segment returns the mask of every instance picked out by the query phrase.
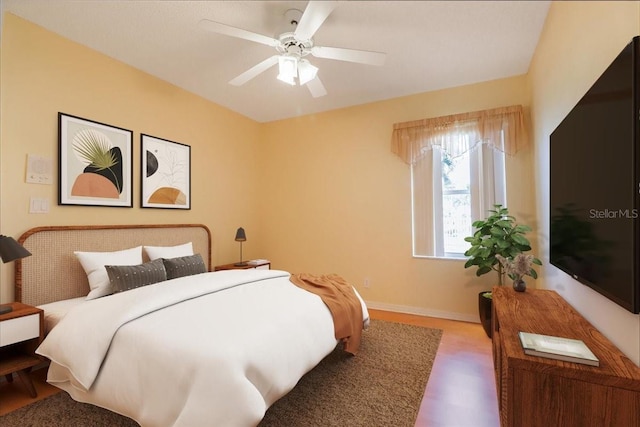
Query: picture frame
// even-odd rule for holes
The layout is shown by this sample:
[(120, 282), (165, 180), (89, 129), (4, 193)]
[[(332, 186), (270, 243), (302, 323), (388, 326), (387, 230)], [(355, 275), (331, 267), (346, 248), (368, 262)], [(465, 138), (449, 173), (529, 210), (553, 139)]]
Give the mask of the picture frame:
[(58, 140), (59, 144), (58, 171), (58, 205), (69, 205), (119, 207), (133, 207), (132, 182), (133, 178), (132, 137), (134, 133), (130, 130), (59, 112), (58, 117)]
[(188, 145), (156, 137), (146, 134), (141, 134), (141, 208), (179, 209), (191, 210), (191, 147)]

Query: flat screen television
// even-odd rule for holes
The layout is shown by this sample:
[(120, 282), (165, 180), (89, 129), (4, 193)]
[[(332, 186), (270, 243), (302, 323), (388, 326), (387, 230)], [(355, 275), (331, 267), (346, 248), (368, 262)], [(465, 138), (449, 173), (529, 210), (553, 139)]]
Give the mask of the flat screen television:
[(636, 36), (620, 53), (550, 136), (550, 262), (561, 270), (633, 313), (640, 313), (640, 55), (640, 37)]

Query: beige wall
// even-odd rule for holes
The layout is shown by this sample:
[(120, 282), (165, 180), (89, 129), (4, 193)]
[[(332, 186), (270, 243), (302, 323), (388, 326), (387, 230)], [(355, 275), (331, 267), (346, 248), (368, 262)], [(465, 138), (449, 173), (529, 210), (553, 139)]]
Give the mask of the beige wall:
[[(525, 76), (517, 77), (401, 98), (266, 124), (263, 129), (261, 199), (261, 227), (268, 256), (277, 265), (290, 271), (331, 272), (341, 274), (354, 284), (371, 306), (466, 320), (477, 320), (477, 293), (494, 285), (495, 277), (490, 274), (478, 279), (472, 270), (464, 270), (464, 260), (413, 259), (411, 251), (411, 223), (410, 168), (389, 150), (393, 123), (515, 104), (529, 105)], [(508, 160), (508, 202), (514, 214), (528, 221), (535, 218), (532, 152), (532, 148)], [(366, 277), (372, 285), (368, 289), (362, 286)]]
[[(336, 272), (351, 280), (373, 306), (473, 321), (477, 320), (477, 293), (494, 285), (495, 277), (489, 274), (479, 279), (458, 260), (415, 259), (411, 255), (410, 169), (389, 151), (392, 123), (515, 104), (529, 105), (529, 93), (525, 76), (428, 93), (261, 125), (91, 50), (71, 42), (9, 14), (4, 19), (1, 54), (2, 58), (1, 136), (0, 231), (16, 237), (33, 226), (67, 224), (203, 222), (211, 228), (214, 237), (213, 264), (235, 261), (239, 252), (233, 236), (236, 226), (245, 226), (249, 239), (244, 246), (246, 258), (263, 257), (272, 259), (274, 268), (322, 273)], [(24, 183), (26, 155), (30, 153), (52, 158), (57, 166), (57, 115), (58, 111), (134, 130), (134, 209), (57, 206), (57, 184), (46, 186)], [(140, 132), (192, 145), (192, 211), (140, 209), (139, 205), (139, 136)], [(508, 160), (509, 204), (513, 213), (535, 227), (535, 213), (532, 153), (529, 149)], [(5, 302), (13, 299), (13, 265), (2, 266), (0, 299)], [(50, 214), (28, 214), (29, 197), (46, 197), (52, 205)], [(372, 283), (369, 289), (362, 287), (365, 277)]]
[[(259, 159), (257, 152), (260, 126), (255, 122), (87, 48), (71, 42), (8, 13), (4, 17), (1, 48), (0, 153), (0, 232), (17, 238), (30, 227), (48, 225), (93, 224), (180, 223), (204, 223), (211, 229), (213, 237), (213, 264), (232, 262), (238, 259), (238, 245), (233, 239), (237, 226), (246, 226), (249, 239), (244, 247), (247, 257), (259, 257), (252, 244), (252, 231), (257, 229), (257, 167)], [(133, 130), (134, 208), (57, 206), (57, 117), (58, 111)], [(192, 156), (192, 209), (188, 211), (139, 208), (140, 132), (190, 145)], [(35, 154), (53, 159), (55, 167), (54, 185), (25, 184), (25, 167), (27, 154)], [(13, 301), (13, 264), (0, 265), (0, 302)], [(29, 197), (47, 198), (52, 208), (48, 214), (28, 214)]]
[[(84, 47), (71, 42), (12, 15), (4, 16), (0, 53), (0, 232), (16, 237), (31, 227), (56, 224), (204, 223), (213, 230), (213, 264), (235, 261), (239, 248), (233, 238), (236, 227), (245, 226), (249, 239), (244, 247), (246, 258), (271, 257), (276, 268), (323, 273), (336, 272), (350, 279), (373, 306), (447, 317), (476, 320), (476, 293), (494, 283), (491, 274), (478, 279), (458, 261), (411, 258), (410, 168), (389, 152), (392, 123), (519, 103), (531, 108), (534, 149), (508, 160), (509, 204), (516, 216), (535, 228), (546, 266), (537, 286), (555, 289), (640, 365), (640, 319), (548, 265), (548, 135), (629, 40), (640, 31), (640, 2), (553, 2), (529, 75), (423, 94), (262, 125)], [(25, 184), (26, 154), (35, 154), (57, 160), (57, 115), (59, 111), (134, 130), (134, 209), (57, 206), (57, 185)], [(192, 211), (175, 211), (139, 208), (139, 136), (141, 132), (192, 145)], [(13, 300), (13, 264), (0, 265), (0, 302)], [(49, 214), (28, 214), (29, 197), (46, 197), (52, 206)], [(370, 279), (371, 288), (363, 288), (364, 278)]]
[(535, 170), (538, 187), (537, 201), (541, 249), (545, 252), (544, 260), (547, 265), (540, 284), (557, 291), (629, 356), (636, 364), (640, 364), (640, 317), (625, 310), (548, 264), (549, 206), (549, 135), (634, 35), (640, 34), (640, 2), (589, 2), (553, 2), (529, 72), (530, 85), (532, 89), (532, 115), (535, 144)]

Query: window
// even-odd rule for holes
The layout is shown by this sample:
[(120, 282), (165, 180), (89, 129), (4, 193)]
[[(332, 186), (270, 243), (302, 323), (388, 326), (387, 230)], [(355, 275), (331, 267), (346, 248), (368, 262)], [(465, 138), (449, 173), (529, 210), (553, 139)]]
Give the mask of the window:
[(413, 256), (462, 257), (470, 245), (463, 239), (473, 233), (472, 222), (482, 217), (495, 203), (506, 205), (505, 170), (505, 162), (504, 153), (484, 144), (472, 143), (476, 137), (472, 131), (465, 135), (457, 134), (456, 138), (463, 139), (465, 147), (457, 153), (452, 154), (446, 145), (434, 145), (428, 154), (419, 159), (412, 167), (413, 247)]
[(506, 205), (505, 154), (512, 156), (529, 144), (525, 129), (523, 107), (519, 105), (498, 108), (424, 119), (394, 124), (390, 150), (411, 167), (413, 255), (417, 257), (462, 257), (468, 245), (463, 238), (472, 234), (472, 221), (486, 216), (486, 212), (496, 204)]
[(441, 195), (438, 199), (437, 208), (434, 213), (436, 229), (436, 236), (441, 236), (441, 242), (435, 247), (442, 247), (442, 251), (435, 252), (444, 252), (444, 256), (456, 256), (464, 253), (468, 245), (463, 239), (471, 233), (471, 191), (470, 168), (470, 154), (467, 152), (460, 156), (454, 158), (445, 151), (437, 148), (437, 153), (434, 153), (434, 163), (439, 163), (441, 179), (434, 175), (434, 182), (441, 183)]

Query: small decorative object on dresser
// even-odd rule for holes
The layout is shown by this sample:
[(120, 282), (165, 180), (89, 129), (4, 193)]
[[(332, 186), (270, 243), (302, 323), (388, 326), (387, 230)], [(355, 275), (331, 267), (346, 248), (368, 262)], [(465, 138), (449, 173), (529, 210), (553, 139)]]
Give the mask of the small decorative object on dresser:
[(44, 321), (43, 310), (26, 304), (15, 302), (10, 304), (11, 311), (0, 316), (0, 375), (5, 376), (9, 383), (13, 380), (12, 374), (17, 373), (31, 396), (36, 398), (37, 394), (29, 375), (31, 368), (43, 360), (35, 354), (35, 350), (44, 338)]
[(535, 278), (535, 271), (532, 267), (535, 258), (532, 255), (520, 253), (512, 259), (508, 259), (498, 254), (496, 256), (503, 268), (503, 271), (513, 280), (513, 288), (518, 292), (524, 292), (526, 289), (526, 283), (524, 280), (524, 276), (528, 275)]
[(593, 366), (599, 366), (599, 361), (582, 340), (573, 339), (523, 332), (519, 332), (520, 340), (524, 350), (525, 354), (553, 359), (585, 364)]

